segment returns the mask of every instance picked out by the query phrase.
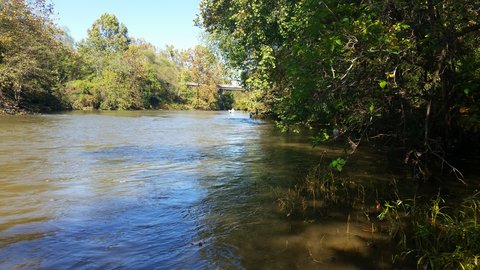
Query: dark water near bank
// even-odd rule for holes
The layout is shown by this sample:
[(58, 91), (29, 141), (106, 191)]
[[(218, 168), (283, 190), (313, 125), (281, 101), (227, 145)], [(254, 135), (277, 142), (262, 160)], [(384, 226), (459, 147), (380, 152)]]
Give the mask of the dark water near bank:
[[(219, 112), (145, 112), (74, 113), (57, 115), (0, 117), (0, 269), (355, 269), (388, 268), (390, 255), (383, 250), (369, 246), (369, 239), (379, 236), (366, 233), (355, 217), (348, 221), (343, 217), (327, 219), (323, 222), (293, 221), (283, 217), (273, 199), (272, 187), (288, 187), (304, 175), (308, 168), (318, 163), (323, 156), (342, 155), (343, 150), (329, 147), (312, 149), (306, 140), (294, 135), (279, 134), (269, 123), (249, 119), (247, 114)], [(366, 154), (356, 163), (358, 177), (364, 179), (390, 179), (395, 176), (385, 166), (387, 160), (382, 159), (382, 166), (375, 165), (378, 157)]]

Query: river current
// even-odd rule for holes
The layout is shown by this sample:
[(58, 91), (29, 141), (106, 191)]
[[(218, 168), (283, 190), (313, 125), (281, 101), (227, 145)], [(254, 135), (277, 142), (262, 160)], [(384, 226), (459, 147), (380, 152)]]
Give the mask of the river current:
[(313, 148), (300, 136), (281, 134), (271, 123), (251, 119), (245, 113), (206, 112), (133, 111), (129, 112), (73, 113), (46, 115), (0, 117), (0, 269), (367, 269), (374, 266), (369, 258), (387, 261), (391, 259), (380, 250), (368, 247), (366, 238), (370, 236), (361, 229), (361, 225), (342, 218), (321, 222), (293, 221), (283, 216), (275, 202), (272, 189), (289, 187), (305, 175), (308, 169), (319, 162), (326, 152), (332, 155), (341, 154), (342, 149)]

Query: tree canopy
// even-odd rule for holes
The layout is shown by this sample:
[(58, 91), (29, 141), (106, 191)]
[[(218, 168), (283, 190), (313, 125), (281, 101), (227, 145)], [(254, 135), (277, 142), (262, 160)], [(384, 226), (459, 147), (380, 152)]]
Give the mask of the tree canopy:
[(266, 112), (275, 115), (281, 125), (287, 129), (311, 128), (317, 130), (318, 140), (329, 139), (335, 129), (357, 145), (361, 139), (375, 138), (392, 139), (409, 147), (417, 154), (407, 157), (423, 163), (428, 156), (443, 162), (444, 153), (469, 148), (473, 144), (478, 147), (480, 122), (478, 102), (479, 94), (479, 35), (480, 25), (478, 21), (480, 6), (478, 1), (453, 1), (443, 0), (411, 1), (397, 0), (375, 1), (330, 0), (324, 1), (302, 0), (298, 1), (242, 0), (203, 0), (197, 23), (205, 29), (231, 65), (243, 71), (244, 82), (251, 88), (260, 89)]
[[(101, 15), (88, 30), (88, 37), (77, 43), (64, 31), (58, 28), (51, 19), (53, 7), (42, 0), (8, 0), (0, 3), (0, 107), (2, 111), (13, 113), (21, 111), (48, 111), (66, 109), (94, 109), (111, 110), (144, 109), (166, 107), (179, 107), (203, 109), (218, 109), (219, 105), (216, 84), (225, 82), (227, 74), (226, 68), (210, 50), (202, 46), (183, 51), (179, 51), (170, 46), (163, 50), (159, 50), (147, 42), (129, 36), (127, 27), (113, 14), (106, 13)], [(190, 88), (185, 86), (190, 80), (200, 84), (199, 88)]]
[(68, 62), (73, 60), (74, 56), (71, 48), (64, 46), (60, 39), (64, 34), (54, 26), (49, 18), (51, 14), (51, 7), (41, 0), (35, 1), (3, 1), (0, 7), (0, 102), (5, 110), (23, 110), (31, 108), (43, 109), (56, 107), (60, 106), (59, 86), (66, 78), (74, 72)]
[(115, 15), (107, 13), (103, 13), (100, 18), (96, 20), (88, 31), (88, 37), (81, 46), (86, 47), (93, 50), (102, 52), (107, 53), (114, 53), (123, 51), (127, 50), (131, 40), (128, 34), (128, 30), (126, 26), (122, 23), (120, 23), (118, 19)]

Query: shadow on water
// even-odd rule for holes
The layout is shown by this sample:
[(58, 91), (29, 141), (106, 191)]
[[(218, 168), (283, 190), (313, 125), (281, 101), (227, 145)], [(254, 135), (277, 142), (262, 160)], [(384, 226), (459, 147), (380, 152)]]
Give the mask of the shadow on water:
[[(273, 131), (268, 131), (267, 135), (260, 138), (256, 148), (249, 150), (255, 152), (252, 156), (262, 156), (253, 162), (245, 162), (231, 171), (199, 179), (200, 184), (206, 188), (207, 192), (206, 196), (197, 207), (198, 211), (203, 213), (204, 218), (199, 226), (199, 238), (195, 243), (200, 243), (200, 252), (215, 268), (274, 269), (316, 269), (320, 267), (326, 269), (390, 269), (392, 254), (391, 244), (383, 234), (369, 233), (365, 230), (371, 224), (365, 224), (364, 213), (352, 213), (352, 219), (347, 221), (348, 212), (335, 213), (333, 209), (325, 209), (326, 215), (322, 222), (312, 222), (305, 218), (293, 219), (281, 215), (272, 195), (272, 188), (288, 188), (301, 181), (311, 167), (316, 165), (323, 160), (328, 160), (335, 157), (344, 150), (340, 147), (333, 147), (312, 149), (308, 143), (298, 138), (277, 134)], [(351, 177), (361, 176), (361, 181), (390, 181), (394, 174), (402, 169), (382, 167), (379, 172), (367, 161), (356, 163), (356, 169), (346, 173)], [(377, 153), (369, 153), (371, 159), (375, 160), (381, 157)], [(242, 160), (249, 160), (249, 151), (244, 151)], [(368, 164), (369, 168), (359, 169)], [(228, 162), (223, 164), (228, 168)], [(220, 170), (212, 168), (214, 172)]]

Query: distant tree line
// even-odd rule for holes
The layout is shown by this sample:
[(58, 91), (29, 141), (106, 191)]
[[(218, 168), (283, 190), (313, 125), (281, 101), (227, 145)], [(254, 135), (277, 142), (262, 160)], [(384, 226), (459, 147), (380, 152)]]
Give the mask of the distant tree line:
[[(160, 50), (143, 40), (135, 39), (129, 35), (127, 27), (114, 15), (106, 13), (96, 20), (89, 29), (87, 38), (76, 44), (67, 33), (56, 26), (51, 17), (54, 8), (43, 0), (8, 0), (0, 2), (0, 111), (9, 113), (26, 112), (41, 112), (71, 109), (83, 110), (88, 109), (116, 110), (166, 108), (220, 109), (233, 106), (230, 101), (227, 105), (217, 94), (217, 84), (230, 82), (229, 71), (214, 53), (202, 46), (180, 51), (170, 46)], [(199, 87), (187, 87), (187, 82), (199, 83)]]

